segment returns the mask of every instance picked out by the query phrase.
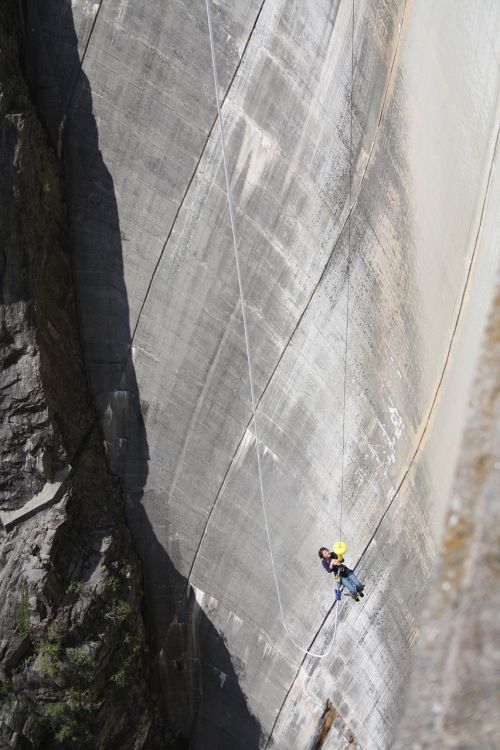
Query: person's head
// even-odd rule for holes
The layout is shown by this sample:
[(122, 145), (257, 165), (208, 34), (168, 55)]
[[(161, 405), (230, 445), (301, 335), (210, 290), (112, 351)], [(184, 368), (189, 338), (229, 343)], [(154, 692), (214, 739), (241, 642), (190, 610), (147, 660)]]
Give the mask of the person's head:
[(319, 550), (319, 554), (318, 552), (320, 558), (323, 559), (327, 558), (330, 554), (330, 553), (329, 549), (325, 547), (321, 547)]

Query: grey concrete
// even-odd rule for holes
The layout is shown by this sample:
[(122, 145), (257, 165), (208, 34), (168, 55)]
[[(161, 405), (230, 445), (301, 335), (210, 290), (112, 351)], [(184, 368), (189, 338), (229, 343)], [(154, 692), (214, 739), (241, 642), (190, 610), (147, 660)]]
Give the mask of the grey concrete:
[[(327, 698), (362, 748), (389, 748), (402, 709), (424, 580), (429, 576), (463, 415), (460, 399), (446, 400), (445, 389), (464, 395), (473, 373), (477, 343), (463, 333), (467, 362), (452, 359), (471, 308), (478, 327), (484, 318), (487, 280), (469, 303), (470, 271), (479, 260), (477, 242), (498, 125), (499, 10), (496, 2), (356, 2), (353, 156), (355, 205), (353, 210), (344, 531), (349, 544), (348, 562), (358, 563), (369, 593), (361, 606), (348, 602), (342, 613), (338, 646), (327, 661), (305, 660), (287, 639), (279, 615), (260, 508), (242, 330), (213, 97), (204, 3), (134, 3), (104, 0), (90, 32), (86, 3), (74, 2), (74, 30), (40, 5), (41, 23), (55, 50), (64, 42), (84, 61), (73, 95), (63, 80), (62, 112), (68, 110), (64, 150), (68, 174), (75, 280), (87, 370), (102, 421), (110, 460), (126, 491), (129, 521), (145, 566), (148, 601), (162, 669), (171, 680), (173, 656), (168, 647), (175, 608), (189, 578), (199, 606), (216, 629), (201, 629), (180, 668), (188, 670), (188, 658), (201, 656), (203, 691), (191, 729), (195, 748), (310, 747)], [(285, 614), (297, 641), (321, 649), (331, 636), (331, 589), (317, 562), (317, 546), (332, 543), (338, 534), (346, 284), (349, 140), (350, 2), (268, 0), (262, 4), (241, 1), (213, 6), (232, 186), (235, 200), (264, 452), (264, 481)], [(174, 706), (170, 719), (187, 732), (186, 708)], [(165, 577), (157, 551), (165, 552), (179, 576)], [(330, 747), (342, 746), (342, 731), (329, 733)], [(485, 264), (498, 250), (488, 245), (480, 252)]]
[[(468, 405), (466, 426), (449, 503), (439, 557), (431, 583), (422, 621), (422, 633), (417, 645), (408, 703), (395, 746), (399, 750), (423, 750), (429, 748), (460, 748), (477, 747), (492, 750), (500, 745), (500, 621), (498, 615), (500, 604), (499, 574), (500, 570), (500, 533), (498, 493), (500, 482), (500, 262), (496, 271), (491, 269), (490, 278), (496, 281), (496, 288), (485, 331), (481, 337), (481, 355)], [(481, 244), (499, 247), (500, 225), (498, 221), (498, 205), (500, 197), (500, 179), (497, 171), (492, 178), (483, 225)]]
[(0, 512), (0, 521), (4, 529), (8, 531), (14, 526), (35, 515), (40, 511), (46, 509), (60, 500), (62, 496), (61, 490), (65, 479), (70, 471), (70, 466), (65, 470), (56, 472), (53, 482), (46, 482), (41, 491), (32, 498), (24, 503), (22, 507), (11, 511), (5, 510)]

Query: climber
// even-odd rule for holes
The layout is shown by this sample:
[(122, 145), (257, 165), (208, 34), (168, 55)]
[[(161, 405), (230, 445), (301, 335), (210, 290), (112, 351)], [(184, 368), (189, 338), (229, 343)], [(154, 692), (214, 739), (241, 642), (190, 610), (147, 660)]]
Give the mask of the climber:
[(353, 571), (343, 564), (344, 560), (342, 556), (339, 556), (334, 552), (325, 547), (321, 547), (319, 551), (319, 556), (325, 569), (329, 573), (334, 573), (336, 581), (348, 590), (351, 596), (355, 601), (359, 601), (359, 596), (364, 597), (363, 590), (364, 586), (355, 575)]

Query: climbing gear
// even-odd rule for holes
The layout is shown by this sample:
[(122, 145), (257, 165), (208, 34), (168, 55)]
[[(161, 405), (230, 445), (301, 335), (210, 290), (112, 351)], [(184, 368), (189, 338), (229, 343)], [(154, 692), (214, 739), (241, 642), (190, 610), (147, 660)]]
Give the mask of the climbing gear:
[(342, 586), (338, 586), (335, 590), (335, 599), (336, 601), (340, 601), (342, 596), (342, 591), (343, 587)]
[[(215, 52), (210, 5), (210, 0), (205, 0), (216, 104), (221, 143), (221, 148), (232, 237), (245, 343), (250, 390), (251, 403), (260, 493), (265, 527), (273, 575), (281, 617), (286, 633), (292, 642), (303, 654), (312, 656), (316, 658), (324, 658), (328, 656), (332, 649), (336, 639), (338, 618), (340, 607), (336, 607), (336, 611), (333, 637), (328, 649), (322, 653), (316, 653), (304, 648), (298, 644), (290, 631), (285, 617), (277, 575), (270, 535), (263, 482), (261, 455), (256, 412), (256, 402), (253, 379), (253, 371), (246, 314), (246, 306), (243, 289), (239, 258), (237, 237), (234, 214), (233, 203), (226, 153), (224, 132), (219, 94), (219, 86), (215, 56)], [(353, 67), (353, 52), (351, 48), (351, 114), (349, 220), (349, 253), (348, 274), (349, 278), (350, 250), (350, 219), (352, 188), (352, 91)], [(340, 540), (342, 529), (342, 507), (344, 476), (345, 416), (345, 379), (346, 367), (344, 367), (344, 411), (342, 449), (343, 454), (342, 463), (342, 481), (340, 527)], [(353, 21), (352, 41), (354, 37), (354, 0), (352, 0), (352, 10)], [(347, 325), (346, 327), (346, 350), (347, 348)]]

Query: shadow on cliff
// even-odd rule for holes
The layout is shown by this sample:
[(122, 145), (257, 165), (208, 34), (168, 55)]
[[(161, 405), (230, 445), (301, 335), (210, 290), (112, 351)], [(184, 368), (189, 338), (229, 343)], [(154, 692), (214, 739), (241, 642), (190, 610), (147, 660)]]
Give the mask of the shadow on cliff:
[[(34, 97), (52, 143), (64, 164), (68, 223), (77, 311), (87, 376), (104, 435), (109, 467), (121, 480), (128, 521), (144, 571), (145, 613), (152, 659), (152, 688), (160, 713), (156, 736), (148, 746), (207, 748), (259, 747), (261, 728), (249, 710), (229, 654), (219, 634), (196, 603), (192, 589), (177, 571), (156, 536), (142, 504), (148, 473), (148, 441), (133, 362), (128, 300), (123, 267), (123, 241), (113, 181), (100, 152), (98, 128), (93, 111), (91, 84), (81, 69), (71, 3), (58, 0), (24, 0), (25, 69)], [(224, 669), (217, 672), (204, 664), (199, 646), (200, 640), (218, 649)], [(85, 38), (95, 30), (89, 20)]]

